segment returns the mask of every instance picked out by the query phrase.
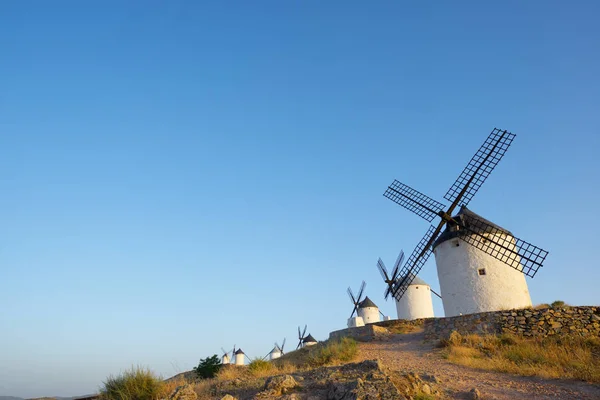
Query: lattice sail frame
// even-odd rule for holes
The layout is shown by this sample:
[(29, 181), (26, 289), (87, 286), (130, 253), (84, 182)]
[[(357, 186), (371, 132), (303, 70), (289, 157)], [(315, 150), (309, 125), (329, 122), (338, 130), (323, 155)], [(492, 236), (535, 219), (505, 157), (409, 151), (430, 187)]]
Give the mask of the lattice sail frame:
[(470, 233), (463, 235), (459, 235), (460, 239), (511, 267), (520, 271), (526, 275), (533, 278), (539, 269), (543, 264), (548, 252), (530, 243), (516, 237), (506, 232), (500, 230), (481, 219), (470, 216), (461, 227)]
[(504, 130), (494, 128), (483, 144), (475, 154), (454, 183), (443, 197), (452, 203), (457, 199), (465, 185), (471, 180), (471, 182), (462, 196), (459, 200), (458, 205), (463, 206), (467, 205), (505, 154), (516, 135)]
[(430, 226), (423, 238), (421, 239), (400, 271), (398, 280), (393, 291), (394, 298), (399, 301), (406, 291), (407, 289), (428, 259), (431, 254), (431, 245), (438, 237), (441, 231), (441, 227), (435, 228), (434, 226)]
[(384, 196), (416, 214), (430, 222), (444, 209), (444, 205), (441, 203), (434, 200), (422, 193), (396, 180), (385, 190)]

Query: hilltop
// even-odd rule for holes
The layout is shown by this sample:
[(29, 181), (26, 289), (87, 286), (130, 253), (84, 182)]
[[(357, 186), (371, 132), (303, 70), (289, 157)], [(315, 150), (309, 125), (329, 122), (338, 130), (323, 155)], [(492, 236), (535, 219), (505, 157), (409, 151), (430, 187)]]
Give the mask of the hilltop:
[[(269, 398), (281, 398), (286, 400), (383, 398), (388, 399), (491, 399), (505, 400), (519, 398), (538, 399), (558, 398), (563, 399), (600, 399), (600, 341), (597, 337), (585, 338), (570, 337), (539, 339), (507, 335), (467, 335), (453, 334), (448, 341), (427, 341), (422, 326), (389, 323), (385, 326), (369, 327), (370, 335), (359, 337), (352, 356), (342, 361), (328, 348), (339, 339), (332, 339), (316, 346), (289, 353), (273, 362), (256, 362), (247, 367), (225, 366), (215, 379), (192, 382), (192, 386), (199, 399), (220, 399), (227, 395), (240, 399)], [(502, 364), (503, 351), (515, 360)], [(177, 375), (178, 380), (193, 377), (192, 372)], [(543, 346), (545, 355), (535, 354), (540, 352), (536, 346)], [(514, 373), (500, 372), (511, 364), (515, 369), (505, 369)], [(556, 379), (570, 375), (576, 379)], [(488, 365), (478, 366), (477, 361), (483, 361)], [(558, 353), (563, 359), (553, 358)]]

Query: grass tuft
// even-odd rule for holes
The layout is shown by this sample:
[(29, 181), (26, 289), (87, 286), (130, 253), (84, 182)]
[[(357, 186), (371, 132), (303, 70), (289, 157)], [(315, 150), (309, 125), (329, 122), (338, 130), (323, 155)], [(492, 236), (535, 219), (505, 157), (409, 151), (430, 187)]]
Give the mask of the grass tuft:
[(477, 368), (530, 376), (534, 375), (549, 378), (570, 378), (592, 382), (600, 382), (600, 339), (595, 337), (583, 338), (578, 336), (535, 338), (526, 338), (507, 334), (497, 335), (461, 335), (455, 331), (450, 336), (444, 343), (447, 348), (444, 355), (449, 361), (463, 365)]
[(100, 395), (103, 400), (154, 400), (162, 398), (169, 394), (168, 391), (172, 385), (166, 385), (161, 378), (148, 369), (144, 368), (138, 366), (124, 372), (117, 376), (110, 376), (103, 382), (103, 386), (100, 390)]
[(330, 365), (349, 362), (355, 358), (358, 350), (357, 343), (353, 338), (344, 337), (343, 338), (326, 342), (315, 346), (309, 351), (306, 363), (312, 368), (326, 365)]
[(570, 306), (563, 301), (561, 300), (557, 300), (553, 302), (549, 305), (553, 308), (560, 308), (566, 307)]
[(271, 362), (258, 358), (250, 362), (248, 366), (248, 372), (255, 377), (259, 377), (270, 376), (278, 373), (277, 367)]

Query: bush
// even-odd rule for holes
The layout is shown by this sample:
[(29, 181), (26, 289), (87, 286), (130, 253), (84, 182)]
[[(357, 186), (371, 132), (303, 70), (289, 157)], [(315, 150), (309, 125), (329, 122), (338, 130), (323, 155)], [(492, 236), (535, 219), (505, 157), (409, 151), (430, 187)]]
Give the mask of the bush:
[(270, 374), (277, 370), (277, 369), (271, 362), (258, 358), (250, 362), (248, 369), (252, 375), (257, 376), (265, 376)]
[(142, 368), (138, 366), (115, 377), (111, 375), (103, 383), (104, 387), (100, 389), (100, 395), (103, 400), (154, 400), (165, 397), (165, 387), (161, 378), (148, 369)]
[(564, 301), (560, 300), (555, 300), (557, 301), (552, 302), (550, 306), (553, 308), (561, 308), (567, 306), (567, 305)]
[(217, 355), (213, 355), (213, 356), (205, 358), (206, 359), (201, 359), (198, 366), (193, 368), (193, 369), (197, 376), (203, 379), (212, 378), (217, 374), (222, 365), (220, 360)]

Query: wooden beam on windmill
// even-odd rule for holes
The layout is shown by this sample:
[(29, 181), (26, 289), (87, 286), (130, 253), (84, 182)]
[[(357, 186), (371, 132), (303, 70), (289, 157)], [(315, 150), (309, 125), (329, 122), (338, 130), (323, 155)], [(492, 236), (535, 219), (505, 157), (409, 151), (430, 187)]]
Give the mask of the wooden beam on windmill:
[[(385, 191), (384, 196), (429, 222), (439, 216), (439, 224), (430, 226), (400, 271), (393, 289), (393, 295), (399, 300), (406, 291), (411, 282), (420, 271), (430, 255), (432, 246), (444, 229), (457, 231), (461, 230), (468, 234), (456, 236), (465, 242), (528, 276), (533, 277), (543, 264), (548, 252), (512, 235), (496, 235), (498, 227), (473, 213), (467, 213), (467, 206), (482, 185), (503, 157), (516, 135), (504, 130), (494, 128), (445, 195), (444, 198), (451, 203), (447, 208), (441, 203), (414, 189), (396, 180)], [(460, 219), (451, 215), (458, 205), (465, 211)]]

